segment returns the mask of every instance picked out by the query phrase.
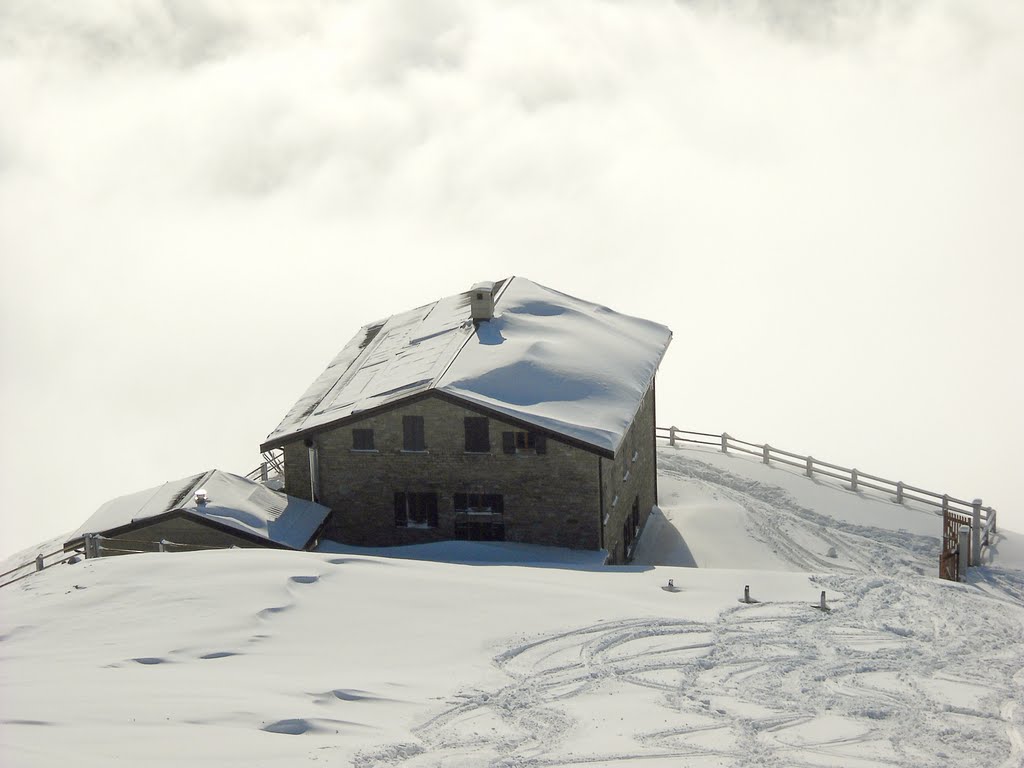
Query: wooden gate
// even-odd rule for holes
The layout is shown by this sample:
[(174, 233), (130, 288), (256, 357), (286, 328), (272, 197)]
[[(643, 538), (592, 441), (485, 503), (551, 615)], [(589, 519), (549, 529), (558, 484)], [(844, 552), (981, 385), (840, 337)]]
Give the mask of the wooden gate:
[(943, 517), (943, 544), (939, 566), (939, 578), (948, 580), (959, 581), (960, 576), (959, 569), (959, 529), (961, 525), (971, 526), (971, 516), (950, 510), (945, 510)]

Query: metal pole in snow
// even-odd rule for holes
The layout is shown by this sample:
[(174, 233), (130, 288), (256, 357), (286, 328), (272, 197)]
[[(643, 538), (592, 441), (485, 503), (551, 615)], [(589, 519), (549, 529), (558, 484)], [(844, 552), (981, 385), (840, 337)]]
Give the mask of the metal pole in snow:
[(826, 601), (826, 593), (823, 589), (820, 594), (820, 601), (819, 606), (820, 610), (825, 611), (829, 610)]
[(982, 504), (981, 499), (974, 499), (972, 506), (972, 520), (971, 529), (972, 533), (971, 550), (971, 566), (979, 566), (981, 563), (980, 553), (981, 549), (981, 508)]
[(970, 527), (966, 525), (960, 525), (958, 539), (959, 552), (958, 561), (960, 581), (966, 581), (967, 572), (969, 560), (969, 549)]

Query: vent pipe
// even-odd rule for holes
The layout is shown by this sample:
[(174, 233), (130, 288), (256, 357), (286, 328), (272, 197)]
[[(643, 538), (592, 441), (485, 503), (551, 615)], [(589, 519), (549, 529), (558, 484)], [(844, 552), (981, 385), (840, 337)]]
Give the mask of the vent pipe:
[(488, 281), (476, 283), (470, 290), (470, 296), (471, 316), (474, 323), (476, 325), (483, 321), (488, 321), (494, 318), (494, 282)]
[(307, 438), (304, 443), (308, 450), (310, 485), (310, 500), (314, 502), (319, 502), (319, 489), (320, 485), (319, 478), (318, 448), (312, 439)]

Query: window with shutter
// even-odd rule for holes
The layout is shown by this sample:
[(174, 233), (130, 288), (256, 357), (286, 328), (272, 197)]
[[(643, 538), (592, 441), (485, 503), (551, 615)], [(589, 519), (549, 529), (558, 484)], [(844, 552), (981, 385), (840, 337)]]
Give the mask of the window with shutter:
[(426, 451), (424, 424), (424, 420), (423, 416), (408, 416), (403, 416), (403, 450), (408, 451)]
[(489, 420), (485, 417), (464, 417), (465, 443), (465, 451), (472, 453), (490, 453), (489, 427)]
[(358, 428), (352, 430), (352, 435), (353, 441), (352, 446), (352, 450), (361, 451), (374, 451), (374, 431), (371, 429)]

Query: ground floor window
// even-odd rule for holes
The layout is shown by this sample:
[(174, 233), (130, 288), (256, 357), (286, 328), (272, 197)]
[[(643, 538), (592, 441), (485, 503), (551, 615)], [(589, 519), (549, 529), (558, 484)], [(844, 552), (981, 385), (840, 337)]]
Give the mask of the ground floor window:
[(505, 537), (503, 510), (503, 496), (499, 494), (465, 493), (455, 493), (454, 498), (455, 526), (454, 534), (457, 539), (477, 541), (503, 541)]
[(395, 525), (399, 527), (420, 528), (436, 528), (438, 524), (438, 497), (436, 492), (396, 492), (394, 497)]

